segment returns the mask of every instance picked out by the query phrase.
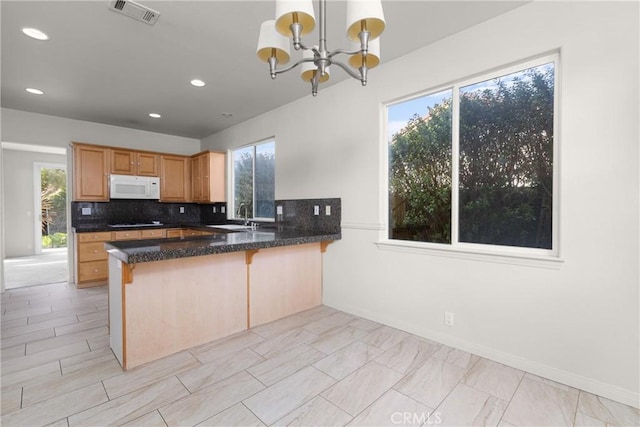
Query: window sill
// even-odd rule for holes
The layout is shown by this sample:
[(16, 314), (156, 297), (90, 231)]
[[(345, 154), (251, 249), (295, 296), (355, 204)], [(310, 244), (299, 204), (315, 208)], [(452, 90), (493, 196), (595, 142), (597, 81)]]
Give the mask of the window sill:
[(559, 270), (565, 261), (557, 256), (547, 255), (539, 255), (503, 252), (495, 251), (476, 250), (469, 248), (455, 248), (426, 243), (405, 241), (382, 240), (375, 243), (378, 249), (399, 252), (411, 253), (423, 255), (462, 259), (494, 263), (515, 265), (538, 268), (552, 269)]

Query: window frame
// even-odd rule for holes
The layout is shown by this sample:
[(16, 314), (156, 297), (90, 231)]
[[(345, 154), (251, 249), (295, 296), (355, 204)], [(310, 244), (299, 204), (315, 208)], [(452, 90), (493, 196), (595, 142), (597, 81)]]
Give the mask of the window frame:
[[(227, 219), (236, 221), (245, 219), (241, 216), (236, 216), (235, 195), (235, 180), (234, 157), (234, 152), (248, 148), (253, 148), (253, 160), (252, 164), (253, 186), (253, 192), (252, 196), (253, 200), (253, 211), (247, 219), (252, 221), (271, 222), (275, 221), (275, 217), (258, 217), (254, 216), (256, 207), (256, 190), (255, 179), (256, 165), (255, 156), (257, 147), (266, 144), (273, 143), (275, 154), (276, 138), (274, 136), (260, 140), (260, 141), (228, 149), (227, 152), (227, 168), (228, 172), (227, 183), (227, 192), (230, 196), (227, 205)], [(275, 181), (274, 183), (274, 201), (275, 199)]]
[[(381, 249), (479, 260), (513, 264), (532, 265), (542, 267), (557, 268), (562, 261), (560, 257), (560, 188), (559, 181), (560, 111), (560, 52), (552, 52), (500, 67), (406, 96), (382, 103), (381, 150), (382, 175), (381, 198), (383, 225), (376, 245)], [(521, 71), (553, 62), (554, 65), (553, 162), (552, 235), (552, 249), (546, 249), (484, 244), (459, 241), (459, 163), (460, 145), (459, 136), (460, 114), (460, 89), (470, 85)], [(388, 111), (389, 107), (420, 97), (431, 95), (446, 90), (452, 90), (451, 185), (451, 243), (438, 243), (390, 239), (389, 188), (390, 159), (389, 154), (388, 126), (389, 122)]]

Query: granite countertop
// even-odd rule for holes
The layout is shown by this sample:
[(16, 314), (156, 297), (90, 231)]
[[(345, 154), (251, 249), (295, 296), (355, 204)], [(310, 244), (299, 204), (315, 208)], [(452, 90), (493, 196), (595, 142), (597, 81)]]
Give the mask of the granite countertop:
[[(198, 225), (189, 225), (190, 228), (205, 228), (209, 231), (216, 231), (212, 235), (177, 238), (114, 241), (105, 243), (105, 249), (113, 256), (128, 264), (158, 261), (172, 259), (269, 248), (276, 247), (337, 240), (341, 239), (341, 232), (321, 230), (277, 229), (265, 228), (252, 231), (232, 231)], [(158, 228), (170, 228), (166, 224)]]

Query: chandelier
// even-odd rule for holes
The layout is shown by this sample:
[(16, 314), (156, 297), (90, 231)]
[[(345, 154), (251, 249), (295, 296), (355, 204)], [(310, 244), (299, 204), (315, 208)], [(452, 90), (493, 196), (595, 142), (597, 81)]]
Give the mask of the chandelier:
[[(301, 78), (311, 83), (313, 96), (317, 96), (318, 84), (328, 80), (330, 75), (330, 66), (335, 65), (341, 68), (350, 76), (361, 81), (362, 85), (366, 87), (368, 70), (378, 65), (380, 60), (380, 52), (379, 37), (385, 27), (381, 0), (346, 0), (346, 34), (352, 45), (350, 50), (337, 49), (332, 51), (327, 50), (326, 35), (326, 0), (319, 0), (319, 45), (305, 46), (301, 41), (301, 36), (310, 33), (315, 27), (315, 18), (312, 0), (276, 0), (276, 19), (263, 22), (261, 26), (257, 50), (258, 57), (269, 64), (271, 78), (275, 79), (277, 75), (291, 70), (301, 64)], [(302, 50), (302, 58), (293, 64), (283, 68), (277, 67), (288, 63), (290, 59), (289, 37), (293, 42), (294, 50)], [(334, 58), (340, 54), (349, 55), (348, 62), (352, 68)]]

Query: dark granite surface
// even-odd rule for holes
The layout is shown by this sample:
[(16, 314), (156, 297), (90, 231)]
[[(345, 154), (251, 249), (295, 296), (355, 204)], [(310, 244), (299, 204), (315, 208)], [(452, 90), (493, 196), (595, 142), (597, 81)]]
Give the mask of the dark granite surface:
[(254, 231), (237, 231), (231, 232), (227, 230), (208, 227), (203, 227), (210, 231), (217, 231), (212, 235), (181, 238), (116, 241), (105, 243), (106, 250), (113, 256), (128, 264), (157, 261), (189, 257), (277, 247), (327, 241), (339, 240), (342, 234), (338, 231), (289, 229), (267, 228)]

